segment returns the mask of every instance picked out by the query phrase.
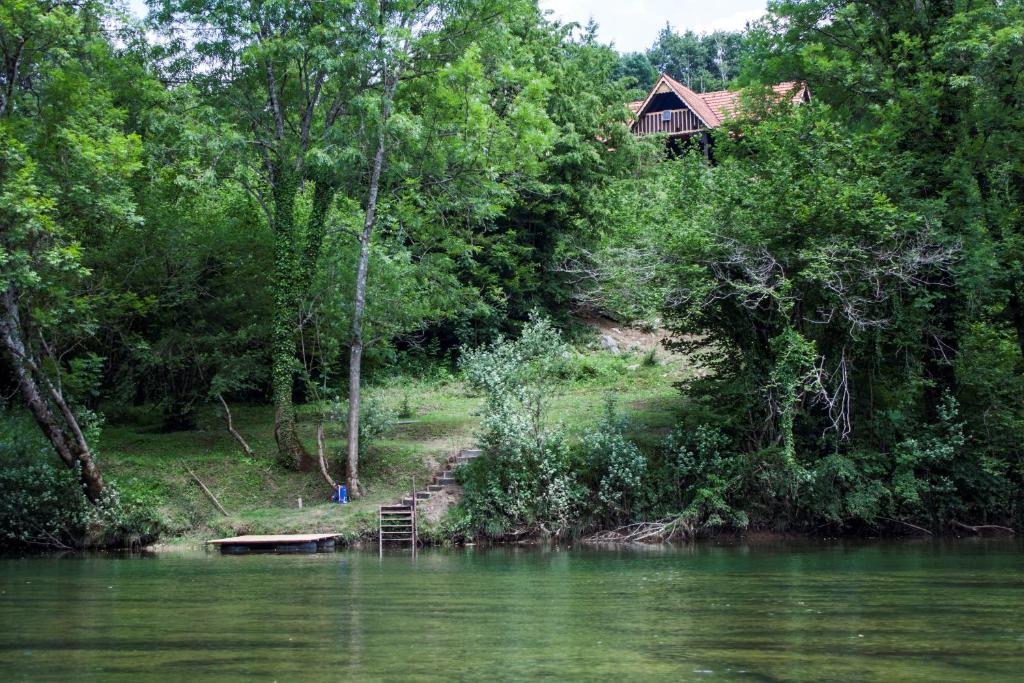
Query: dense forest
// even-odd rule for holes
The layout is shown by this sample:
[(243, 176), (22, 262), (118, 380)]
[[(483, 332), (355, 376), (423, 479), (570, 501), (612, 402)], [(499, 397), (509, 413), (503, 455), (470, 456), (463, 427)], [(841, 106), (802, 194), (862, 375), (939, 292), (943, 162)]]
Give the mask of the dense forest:
[[(144, 21), (106, 0), (5, 0), (0, 7), (0, 535), (5, 543), (115, 544), (161, 533), (159, 504), (118, 494), (123, 482), (103, 464), (104, 431), (137, 408), (158, 416), (160, 434), (194, 431), (204, 410), (262, 404), (275, 447), (252, 456), (295, 476), (344, 480), (353, 498), (372, 488), (359, 469), (382, 409), (361, 392), (397, 378), (457, 382), (483, 402), (476, 440), (487, 454), (460, 473), (466, 495), (442, 526), (447, 538), (643, 528), (661, 536), (761, 529), (845, 533), (936, 532), (1024, 524), (1024, 113), (1024, 3), (1017, 0), (778, 0), (743, 32), (698, 35), (666, 26), (646, 52), (622, 55), (597, 40), (594, 28), (554, 22), (528, 0), (151, 0)], [(589, 372), (582, 356), (594, 317), (666, 334), (666, 350), (702, 368), (674, 386), (678, 402), (672, 428), (643, 438), (611, 387), (606, 411), (569, 430), (549, 416), (548, 401)], [(663, 137), (632, 135), (628, 102), (644, 96), (661, 71), (698, 91), (743, 88), (743, 106), (714, 135), (713, 156), (666, 147)], [(809, 105), (779, 104), (762, 86), (789, 80), (805, 81), (814, 95)], [(301, 431), (310, 422), (344, 436), (334, 452)]]

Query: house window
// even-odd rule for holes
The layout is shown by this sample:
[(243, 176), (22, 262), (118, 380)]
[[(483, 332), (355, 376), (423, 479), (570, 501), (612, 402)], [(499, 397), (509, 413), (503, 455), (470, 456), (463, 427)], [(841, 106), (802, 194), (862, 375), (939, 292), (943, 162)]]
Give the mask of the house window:
[(672, 110), (664, 110), (661, 114), (661, 121), (666, 122), (671, 121), (672, 115)]

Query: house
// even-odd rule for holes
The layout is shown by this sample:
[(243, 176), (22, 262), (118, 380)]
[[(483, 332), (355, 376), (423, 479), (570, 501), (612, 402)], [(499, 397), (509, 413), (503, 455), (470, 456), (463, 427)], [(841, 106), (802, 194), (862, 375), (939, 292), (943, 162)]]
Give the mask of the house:
[[(667, 134), (669, 138), (688, 139), (699, 135), (705, 150), (708, 139), (707, 132), (721, 125), (739, 106), (741, 92), (726, 90), (702, 93), (697, 93), (663, 72), (645, 99), (629, 103), (629, 107), (635, 117), (631, 125), (632, 132), (637, 135), (658, 134)], [(789, 81), (772, 86), (772, 91), (777, 94), (781, 101), (788, 100), (794, 103), (810, 102), (810, 92), (805, 83), (797, 81)]]

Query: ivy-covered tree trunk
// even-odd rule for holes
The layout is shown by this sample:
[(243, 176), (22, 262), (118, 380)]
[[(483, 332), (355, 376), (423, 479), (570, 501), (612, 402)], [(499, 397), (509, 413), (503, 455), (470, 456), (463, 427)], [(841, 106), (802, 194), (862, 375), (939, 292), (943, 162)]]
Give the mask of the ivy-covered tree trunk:
[(300, 175), (281, 163), (273, 170), (274, 236), (275, 265), (274, 272), (274, 312), (272, 342), (272, 388), (275, 411), (275, 437), (281, 458), (292, 467), (304, 471), (316, 468), (316, 462), (303, 446), (299, 437), (293, 397), (296, 366), (296, 335), (301, 325), (300, 316), (302, 302), (308, 291), (321, 250), (327, 217), (336, 188), (325, 180), (316, 182), (313, 195), (313, 205), (303, 232), (296, 229), (295, 210), (300, 181)]
[(272, 336), (272, 390), (275, 409), (275, 427), (274, 432), (279, 454), (284, 461), (299, 470), (311, 469), (315, 464), (312, 458), (304, 449), (298, 435), (293, 395), (295, 367), (295, 336), (300, 298), (297, 250), (294, 214), (298, 183), (298, 176), (280, 165), (274, 169), (273, 186), (275, 254), (274, 285), (274, 313)]

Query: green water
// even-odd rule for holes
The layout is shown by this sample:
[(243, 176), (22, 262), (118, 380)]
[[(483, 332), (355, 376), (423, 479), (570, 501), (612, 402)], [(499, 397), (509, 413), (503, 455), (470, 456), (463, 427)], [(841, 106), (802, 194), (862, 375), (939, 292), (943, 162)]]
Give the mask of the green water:
[(0, 560), (0, 680), (126, 681), (509, 680), (823, 681), (1024, 681), (1024, 545), (1018, 542), (930, 543), (910, 544), (661, 548), (634, 550), (487, 550), (423, 551), (418, 556), (344, 552), (329, 555), (225, 557), (202, 553), (123, 558), (98, 556)]

